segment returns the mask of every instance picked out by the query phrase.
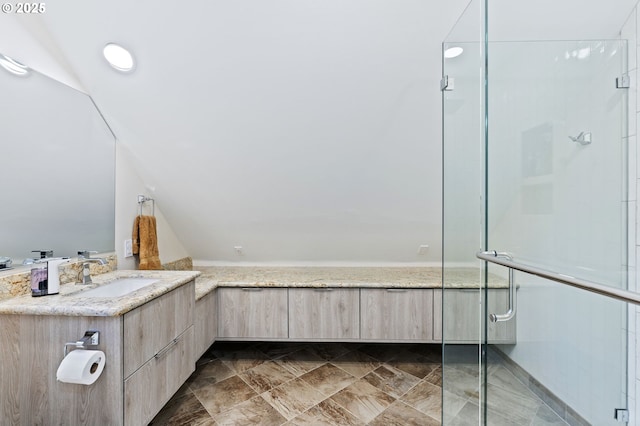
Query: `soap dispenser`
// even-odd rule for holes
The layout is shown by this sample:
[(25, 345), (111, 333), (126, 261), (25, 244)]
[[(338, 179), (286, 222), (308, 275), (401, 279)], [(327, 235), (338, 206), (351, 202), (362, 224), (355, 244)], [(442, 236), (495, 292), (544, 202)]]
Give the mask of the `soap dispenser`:
[(55, 258), (47, 259), (48, 279), (48, 289), (47, 294), (58, 294), (59, 292), (60, 283), (59, 266), (64, 263), (66, 263), (69, 259), (67, 256), (62, 258)]
[(60, 285), (59, 266), (69, 260), (68, 256), (63, 258), (46, 258), (35, 262), (42, 263), (46, 262), (46, 266), (42, 266), (31, 270), (31, 284), (32, 296), (36, 297), (48, 295), (58, 294)]

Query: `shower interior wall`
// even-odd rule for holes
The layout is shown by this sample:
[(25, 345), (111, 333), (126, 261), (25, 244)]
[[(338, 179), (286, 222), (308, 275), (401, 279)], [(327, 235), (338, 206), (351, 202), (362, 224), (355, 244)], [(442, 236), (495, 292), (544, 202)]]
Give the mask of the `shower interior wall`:
[[(494, 191), (494, 197), (489, 196), (489, 246), (516, 252), (525, 260), (589, 280), (636, 290), (639, 239), (636, 232), (637, 168), (636, 132), (637, 126), (637, 34), (638, 10), (636, 6), (620, 32), (620, 39), (627, 41), (628, 55), (626, 69), (630, 70), (632, 86), (628, 93), (628, 129), (619, 127), (619, 109), (613, 107), (623, 92), (613, 92), (606, 84), (613, 84), (617, 65), (609, 69), (619, 46), (605, 42), (545, 42), (503, 43), (490, 41), (489, 92), (489, 192)], [(639, 406), (636, 395), (640, 346), (636, 338), (639, 317), (638, 309), (544, 281), (524, 274), (519, 274), (518, 345), (502, 348), (506, 354), (570, 406), (595, 424), (610, 424), (613, 409), (628, 402), (632, 424), (636, 424)], [(525, 158), (527, 137), (537, 143), (545, 138), (545, 131), (553, 141), (553, 155), (548, 158), (554, 180), (546, 183), (544, 173), (528, 173), (522, 162), (504, 160)], [(593, 142), (594, 146), (580, 146), (567, 138), (574, 130), (591, 132), (604, 138)], [(506, 58), (518, 57), (519, 49), (526, 51), (522, 61), (531, 61), (526, 68), (517, 68), (517, 60), (509, 64)], [(568, 56), (585, 48), (592, 50), (589, 59), (581, 61)], [(514, 111), (509, 96), (531, 100), (518, 105), (522, 110)], [(618, 169), (600, 170), (601, 165), (614, 164), (622, 157), (627, 159)], [(624, 188), (617, 171), (626, 169), (628, 174), (628, 188)], [(518, 241), (534, 242), (524, 247), (517, 246)], [(627, 240), (627, 255), (619, 246)], [(560, 51), (548, 56), (555, 46), (560, 46)], [(622, 141), (621, 155), (615, 140)], [(505, 166), (492, 169), (491, 162)], [(627, 222), (627, 235), (620, 235)], [(619, 264), (620, 270), (606, 269)], [(529, 86), (524, 84), (530, 72)], [(514, 66), (511, 73), (503, 68)], [(539, 150), (535, 155), (547, 155)]]
[[(638, 34), (638, 23), (640, 19), (640, 8), (636, 6), (625, 23), (621, 30), (621, 39), (628, 39), (628, 67), (631, 80), (631, 86), (628, 99), (629, 105), (628, 136), (626, 140), (628, 148), (628, 162), (629, 171), (627, 207), (629, 235), (628, 242), (628, 289), (634, 291), (638, 291), (637, 284), (640, 280), (637, 267), (640, 262), (640, 239), (637, 208), (638, 193), (640, 176), (638, 164), (637, 132), (640, 109), (638, 105), (638, 70), (637, 55), (640, 38)], [(640, 387), (640, 339), (638, 339), (637, 332), (640, 328), (640, 308), (636, 306), (629, 306), (628, 335), (628, 400), (630, 412), (630, 425), (640, 424), (640, 400), (637, 396), (637, 391)]]

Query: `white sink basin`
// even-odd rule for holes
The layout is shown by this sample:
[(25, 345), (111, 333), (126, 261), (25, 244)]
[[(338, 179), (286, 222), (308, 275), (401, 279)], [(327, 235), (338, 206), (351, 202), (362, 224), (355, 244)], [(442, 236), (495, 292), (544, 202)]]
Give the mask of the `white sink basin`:
[(121, 278), (108, 283), (103, 284), (96, 288), (90, 290), (82, 291), (76, 294), (81, 297), (120, 297), (137, 290), (157, 282), (160, 280), (153, 278), (137, 278)]

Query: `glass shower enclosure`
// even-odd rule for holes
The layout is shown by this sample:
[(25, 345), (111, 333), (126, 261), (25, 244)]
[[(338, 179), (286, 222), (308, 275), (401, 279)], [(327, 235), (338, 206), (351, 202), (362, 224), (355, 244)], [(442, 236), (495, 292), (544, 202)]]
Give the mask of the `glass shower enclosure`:
[[(443, 101), (443, 424), (618, 424), (627, 417), (628, 304), (521, 272), (512, 272), (508, 268), (479, 260), (475, 253), (494, 250), (518, 263), (617, 288), (628, 288), (628, 184), (628, 111), (627, 40), (617, 39), (563, 40), (516, 40), (501, 36), (492, 38), (491, 1), (472, 1), (443, 44), (443, 78), (441, 82)], [(514, 311), (509, 320), (492, 322), (489, 315)], [(514, 286), (510, 297), (509, 282)]]

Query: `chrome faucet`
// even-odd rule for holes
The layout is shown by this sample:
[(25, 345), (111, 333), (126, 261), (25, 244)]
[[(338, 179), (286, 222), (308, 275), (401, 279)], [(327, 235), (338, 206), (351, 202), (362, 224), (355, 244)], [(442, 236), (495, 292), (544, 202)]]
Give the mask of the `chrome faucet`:
[(78, 258), (82, 265), (82, 285), (92, 284), (92, 280), (90, 274), (90, 263), (97, 263), (101, 265), (106, 265), (108, 262), (103, 258), (90, 258), (91, 253), (98, 253), (95, 251), (89, 251), (85, 250), (83, 251), (78, 251)]

